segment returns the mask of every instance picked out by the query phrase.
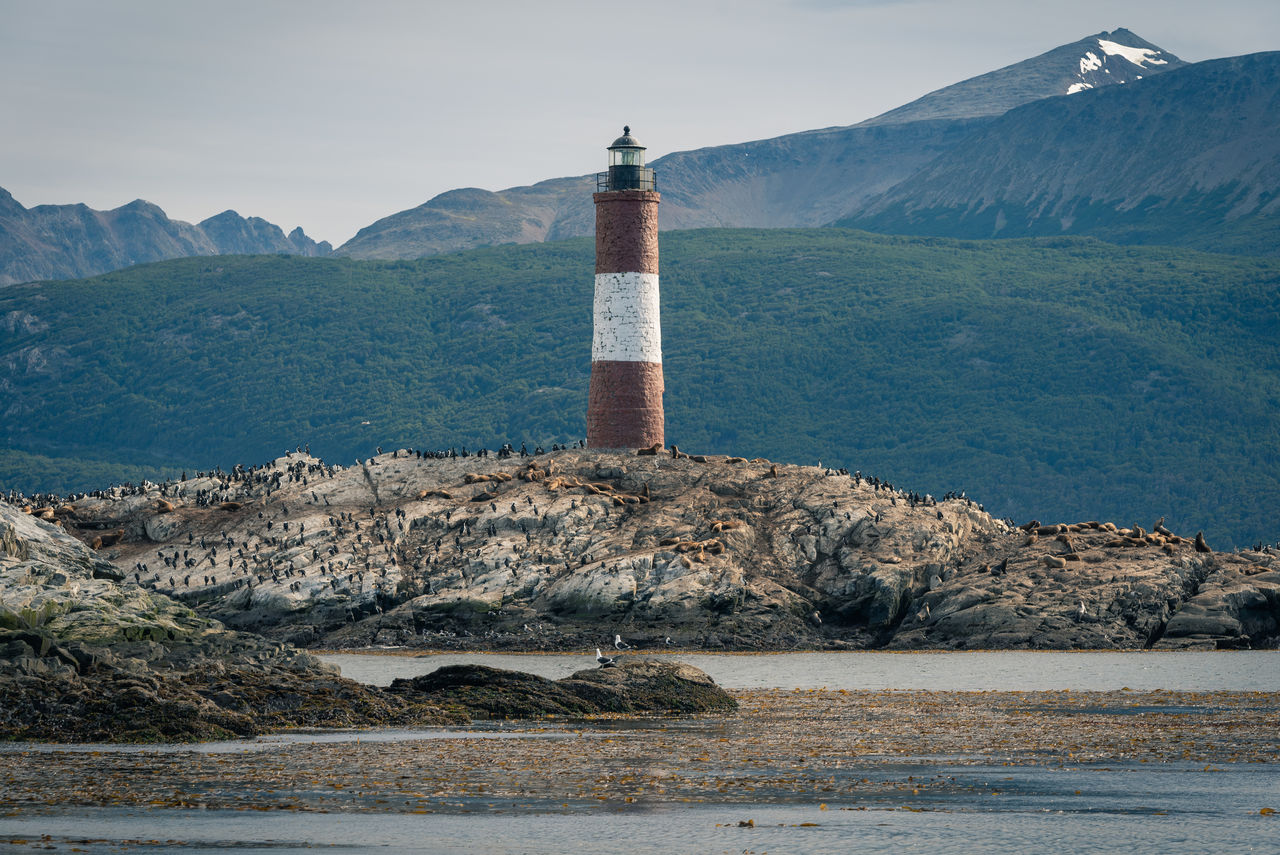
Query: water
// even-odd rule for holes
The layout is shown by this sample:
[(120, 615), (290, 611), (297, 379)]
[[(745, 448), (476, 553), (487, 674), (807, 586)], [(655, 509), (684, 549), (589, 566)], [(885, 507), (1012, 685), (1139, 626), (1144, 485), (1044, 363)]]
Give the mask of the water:
[[(751, 795), (738, 790), (711, 804), (637, 803), (585, 798), (569, 803), (519, 796), (519, 804), (487, 795), (432, 806), (440, 812), (421, 814), (394, 805), (291, 810), (106, 807), (14, 805), (0, 789), (0, 850), (27, 851), (50, 848), (88, 852), (221, 852), (372, 851), (538, 855), (545, 853), (865, 853), (869, 855), (1050, 852), (1073, 853), (1280, 853), (1280, 817), (1260, 814), (1262, 808), (1280, 809), (1280, 755), (1265, 763), (1118, 762), (1004, 766), (971, 764), (958, 756), (905, 756), (892, 760), (849, 757), (841, 774), (856, 779), (868, 775), (875, 784), (853, 798), (825, 803), (813, 791)], [(1152, 690), (1280, 692), (1280, 652), (1205, 653), (1023, 652), (731, 654), (678, 654), (728, 688), (999, 690)], [(526, 729), (516, 725), (469, 729), (302, 732), (200, 746), (43, 746), (33, 755), (29, 745), (0, 748), (0, 782), (9, 763), (48, 763), (49, 770), (108, 768), (115, 774), (150, 775), (158, 768), (171, 770), (173, 792), (183, 791), (186, 769), (249, 753), (254, 763), (323, 757), (356, 741), (383, 745), (468, 738), (564, 738), (558, 727)], [(558, 678), (594, 665), (594, 656), (482, 654), (342, 656), (323, 656), (352, 678), (380, 685), (450, 664), (471, 662)], [(110, 755), (106, 766), (85, 765), (94, 751)], [(625, 736), (602, 725), (592, 741)], [(913, 781), (942, 780), (946, 785), (914, 788)]]
[(228, 740), (191, 744), (79, 743), (75, 744), (0, 742), (0, 756), (27, 752), (109, 754), (235, 754), (270, 751), (296, 745), (308, 745), (403, 742), (426, 740), (523, 738), (552, 738), (570, 736), (570, 732), (554, 728), (539, 728), (531, 730), (501, 723), (489, 723), (464, 729), (438, 728), (410, 729), (401, 728), (329, 730), (302, 730), (263, 735), (252, 739)]
[[(702, 669), (725, 688), (954, 690), (959, 691), (1111, 690), (1252, 691), (1280, 692), (1280, 651), (1150, 652), (966, 651), (962, 652), (842, 652), (759, 654), (659, 654), (652, 657), (676, 659)], [(556, 680), (595, 665), (594, 652), (589, 656), (529, 654), (394, 654), (382, 655), (336, 654), (319, 657), (340, 667), (345, 677), (375, 685), (389, 685), (393, 679), (415, 677), (446, 665), (473, 664), (523, 671)]]
[(507, 813), (404, 815), (352, 813), (306, 814), (182, 810), (70, 809), (51, 816), (0, 817), (0, 843), (26, 838), (30, 849), (50, 845), (91, 853), (120, 851), (282, 853), (310, 850), (345, 852), (383, 851), (512, 855), (552, 853), (724, 853), (767, 852), (890, 855), (913, 852), (1012, 855), (1030, 852), (1081, 853), (1277, 853), (1280, 849), (1276, 818), (1259, 814), (1258, 804), (1280, 802), (1280, 777), (1269, 767), (1227, 769), (1210, 774), (1187, 768), (1046, 770), (973, 767), (962, 770), (962, 783), (973, 784), (973, 796), (875, 802), (856, 805), (723, 805), (621, 810), (605, 806), (592, 810)]

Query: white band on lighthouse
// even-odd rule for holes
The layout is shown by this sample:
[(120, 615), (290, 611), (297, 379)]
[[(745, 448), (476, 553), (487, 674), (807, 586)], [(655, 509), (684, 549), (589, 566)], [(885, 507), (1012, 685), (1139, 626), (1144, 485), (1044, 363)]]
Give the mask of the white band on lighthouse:
[(659, 303), (659, 276), (655, 273), (618, 272), (595, 274), (594, 323), (592, 362), (610, 361), (661, 363), (661, 341)]

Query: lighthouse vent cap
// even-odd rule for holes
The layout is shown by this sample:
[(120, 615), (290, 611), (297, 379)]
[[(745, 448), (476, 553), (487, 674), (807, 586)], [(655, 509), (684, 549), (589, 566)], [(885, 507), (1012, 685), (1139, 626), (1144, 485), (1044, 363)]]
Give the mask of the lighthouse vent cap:
[(616, 139), (609, 147), (610, 149), (619, 148), (645, 148), (631, 135), (629, 126), (624, 126), (623, 131), (623, 135)]

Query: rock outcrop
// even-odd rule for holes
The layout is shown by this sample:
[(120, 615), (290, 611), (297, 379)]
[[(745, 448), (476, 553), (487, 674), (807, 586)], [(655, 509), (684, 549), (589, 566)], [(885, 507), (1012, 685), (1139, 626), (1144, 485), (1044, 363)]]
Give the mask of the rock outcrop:
[(1280, 561), (1270, 554), (1197, 552), (1189, 539), (1146, 533), (1141, 528), (1119, 529), (1108, 523), (1089, 522), (1069, 525), (1043, 526), (977, 550), (952, 575), (916, 599), (889, 645), (895, 649), (944, 648), (1025, 648), (1162, 649), (1276, 646), (1280, 611)]
[(117, 581), (121, 576), (111, 565), (53, 524), (0, 503), (0, 739), (63, 741), (181, 741), (248, 735), (286, 726), (338, 726), (384, 724), (440, 724), (461, 720), (453, 714), (346, 680), (311, 655), (283, 644), (229, 630), (163, 595)]
[(717, 649), (873, 648), (1105, 648), (1274, 646), (1280, 634), (1280, 567), (1269, 553), (1217, 553), (1164, 529), (1094, 522), (1017, 527), (992, 517), (968, 497), (924, 497), (855, 473), (721, 457), (616, 454), (568, 449), (535, 456), (437, 457), (399, 449), (341, 469), (304, 454), (290, 454), (263, 467), (117, 491), (75, 501), (73, 507), (34, 509), (98, 548), (131, 597), (159, 591), (233, 626), (297, 644), (334, 646), (407, 645), (437, 648), (588, 649), (613, 643)]
[(450, 709), (462, 710), (471, 719), (526, 718), (604, 714), (683, 714), (734, 711), (738, 703), (701, 670), (682, 663), (638, 660), (621, 663), (615, 667), (588, 669), (559, 680), (479, 665), (446, 666), (421, 677), (394, 680), (388, 691)]

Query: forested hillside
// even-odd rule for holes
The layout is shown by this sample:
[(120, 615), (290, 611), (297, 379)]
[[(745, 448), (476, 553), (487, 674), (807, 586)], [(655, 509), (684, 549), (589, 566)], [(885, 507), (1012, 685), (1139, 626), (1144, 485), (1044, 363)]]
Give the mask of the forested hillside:
[[(1075, 238), (980, 242), (877, 236), (839, 229), (674, 231), (663, 236), (662, 291), (668, 441), (693, 450), (860, 469), (917, 492), (964, 490), (994, 513), (1024, 520), (1110, 519), (1147, 525), (1163, 514), (1176, 531), (1203, 530), (1216, 548), (1278, 538), (1275, 509), (1280, 503), (1280, 261), (1150, 247), (1121, 247)], [(384, 448), (570, 443), (583, 435), (591, 333), (592, 243), (576, 239), (558, 243), (500, 247), (414, 261), (382, 262), (264, 256), (183, 259), (133, 268), (91, 279), (0, 287), (0, 388), (4, 389), (0, 489), (95, 489), (112, 477), (261, 462), (301, 444), (339, 464)]]

